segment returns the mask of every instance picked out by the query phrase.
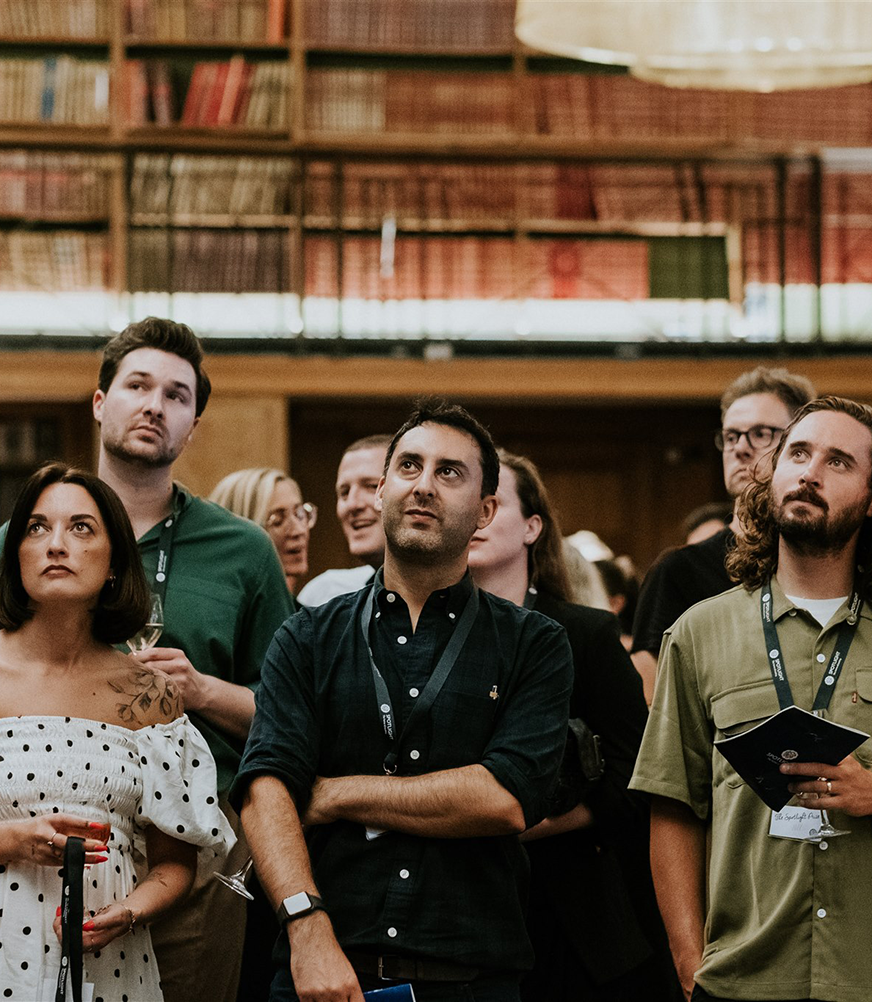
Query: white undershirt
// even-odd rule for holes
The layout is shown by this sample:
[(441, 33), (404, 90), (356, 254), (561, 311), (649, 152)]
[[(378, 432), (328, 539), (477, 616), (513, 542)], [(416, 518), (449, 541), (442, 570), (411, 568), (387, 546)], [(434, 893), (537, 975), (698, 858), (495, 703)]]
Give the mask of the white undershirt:
[(812, 599), (789, 595), (785, 595), (796, 607), (807, 611), (822, 627), (827, 624), (841, 605), (847, 600), (848, 596), (829, 599)]

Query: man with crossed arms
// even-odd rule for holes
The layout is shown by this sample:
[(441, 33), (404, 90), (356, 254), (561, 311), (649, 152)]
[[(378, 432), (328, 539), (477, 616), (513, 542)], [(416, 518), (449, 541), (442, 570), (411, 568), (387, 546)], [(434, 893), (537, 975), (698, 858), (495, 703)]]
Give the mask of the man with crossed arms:
[[(254, 723), (234, 790), (259, 875), (283, 926), (275, 956), (282, 963), (272, 984), (271, 1002), (362, 1002), (361, 990), (411, 981), (419, 1001), (519, 1002), (519, 977), (533, 962), (524, 922), (527, 869), (517, 834), (541, 820), (565, 744), (572, 657), (563, 629), (544, 617), (475, 589), (466, 567), (470, 539), (494, 518), (499, 462), (488, 432), (459, 406), (437, 405), (418, 409), (393, 437), (377, 492), (387, 543), (385, 563), (371, 587), (298, 614), (279, 629), (264, 664)], [(300, 823), (310, 826), (306, 845)]]

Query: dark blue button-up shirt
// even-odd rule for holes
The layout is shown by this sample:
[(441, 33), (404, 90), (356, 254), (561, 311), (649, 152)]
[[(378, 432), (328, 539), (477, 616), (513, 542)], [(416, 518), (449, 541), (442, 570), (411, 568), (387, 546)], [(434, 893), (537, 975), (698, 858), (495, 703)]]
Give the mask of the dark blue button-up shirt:
[[(520, 802), (528, 826), (540, 821), (563, 751), (572, 678), (571, 654), (563, 629), (542, 616), (483, 592), (473, 628), (451, 673), (429, 711), (411, 729), (403, 727), (460, 618), (472, 586), (468, 575), (457, 585), (431, 594), (413, 631), (407, 605), (397, 593), (386, 590), (378, 574), (370, 639), (374, 658), (388, 686), (401, 733), (398, 775), (410, 776), (480, 763)], [(343, 948), (456, 962), (492, 971), (522, 971), (531, 965), (532, 953), (523, 924), (528, 875), (525, 856), (516, 837), (427, 838), (390, 832), (368, 841), (363, 825), (341, 821), (310, 830), (309, 847), (316, 881)], [(360, 616), (367, 589), (293, 616), (278, 630), (263, 667), (256, 714), (233, 794), (238, 801), (246, 784), (261, 773), (281, 777), (302, 813), (315, 776), (383, 775), (383, 759), (390, 746), (384, 733)]]

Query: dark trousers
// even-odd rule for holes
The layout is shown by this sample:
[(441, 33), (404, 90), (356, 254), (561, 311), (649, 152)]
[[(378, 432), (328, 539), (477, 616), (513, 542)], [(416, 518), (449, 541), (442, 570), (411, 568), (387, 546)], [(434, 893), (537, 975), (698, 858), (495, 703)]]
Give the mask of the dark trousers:
[[(738, 1002), (735, 1000), (725, 999), (719, 996), (715, 997), (710, 995), (699, 985), (695, 985), (691, 998), (691, 1002), (720, 1002)], [(797, 1000), (783, 1000), (783, 1002), (816, 1002), (816, 1000), (807, 999)]]
[[(510, 977), (495, 978), (479, 978), (469, 983), (416, 981), (412, 982), (417, 1002), (520, 1002), (518, 979)], [(289, 970), (279, 969), (273, 979), (270, 995), (270, 1002), (298, 1002), (298, 997), (294, 989)], [(362, 991), (384, 988), (401, 982), (385, 981), (359, 973), (358, 978)]]

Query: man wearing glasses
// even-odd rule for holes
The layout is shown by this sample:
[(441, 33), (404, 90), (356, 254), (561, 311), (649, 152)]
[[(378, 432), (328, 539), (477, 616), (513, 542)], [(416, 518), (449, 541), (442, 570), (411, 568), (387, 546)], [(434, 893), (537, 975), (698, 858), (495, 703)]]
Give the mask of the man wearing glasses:
[[(732, 546), (739, 525), (735, 513), (730, 525), (703, 542), (667, 551), (655, 562), (643, 582), (633, 626), (632, 659), (643, 680), (646, 698), (650, 705), (663, 632), (694, 604), (729, 589), (733, 584), (724, 567), (726, 553)], [(715, 436), (715, 445), (722, 454), (725, 486), (730, 496), (736, 500), (751, 480), (758, 463), (777, 447), (784, 429), (798, 410), (816, 395), (810, 380), (782, 369), (771, 369), (761, 366), (743, 374), (727, 387), (720, 401), (722, 426)]]

